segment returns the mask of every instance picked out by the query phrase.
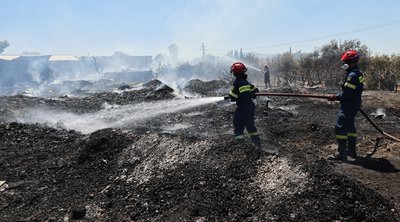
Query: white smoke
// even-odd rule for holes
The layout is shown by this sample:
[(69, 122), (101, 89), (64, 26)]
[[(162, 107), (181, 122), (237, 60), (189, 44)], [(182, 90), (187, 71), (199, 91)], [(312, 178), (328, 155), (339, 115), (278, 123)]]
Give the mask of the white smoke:
[(384, 118), (388, 115), (386, 115), (386, 110), (383, 108), (377, 108), (377, 110), (373, 113), (371, 114), (376, 117), (380, 117)]
[(45, 60), (34, 60), (29, 63), (28, 70), (27, 70), (31, 75), (32, 81), (39, 83), (42, 82), (42, 74), (45, 70), (47, 63)]
[(43, 123), (49, 126), (76, 130), (85, 133), (90, 133), (103, 128), (115, 128), (128, 129), (137, 125), (146, 120), (159, 116), (163, 114), (172, 113), (223, 100), (223, 97), (211, 97), (209, 98), (183, 99), (179, 99), (151, 102), (147, 102), (131, 105), (120, 106), (116, 105), (104, 104), (104, 109), (94, 113), (78, 114), (59, 110), (39, 108), (20, 111), (15, 113), (14, 118), (10, 121), (16, 121), (24, 123)]

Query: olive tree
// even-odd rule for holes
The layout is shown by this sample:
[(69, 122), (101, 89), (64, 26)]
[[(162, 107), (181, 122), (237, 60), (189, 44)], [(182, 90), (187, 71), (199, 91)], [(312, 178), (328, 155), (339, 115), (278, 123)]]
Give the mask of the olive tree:
[(296, 65), (295, 61), (291, 52), (285, 52), (285, 53), (277, 55), (276, 60), (277, 58), (276, 68), (277, 76), (278, 78), (283, 80), (285, 85), (290, 85), (296, 81), (297, 80), (296, 75)]
[(400, 55), (394, 55), (394, 53), (391, 57), (391, 69), (393, 73), (393, 74), (397, 80), (400, 80)]
[(365, 76), (368, 87), (368, 88), (373, 89), (386, 89), (386, 83), (390, 76), (390, 57), (386, 55), (382, 55), (384, 56), (376, 56), (370, 59), (369, 64), (368, 71), (368, 75)]

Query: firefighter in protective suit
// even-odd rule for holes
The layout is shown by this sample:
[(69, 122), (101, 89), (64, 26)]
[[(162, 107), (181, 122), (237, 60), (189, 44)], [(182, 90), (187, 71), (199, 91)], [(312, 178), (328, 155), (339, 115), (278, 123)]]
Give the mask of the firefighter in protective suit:
[(255, 93), (259, 92), (258, 88), (248, 82), (246, 73), (247, 69), (244, 64), (240, 62), (236, 62), (230, 66), (230, 71), (236, 78), (233, 84), (231, 91), (229, 92), (229, 96), (232, 101), (236, 102), (237, 106), (233, 119), (233, 122), (235, 139), (240, 142), (244, 142), (245, 138), (244, 133), (244, 128), (246, 128), (250, 136), (252, 141), (258, 148), (261, 147), (261, 141), (259, 135), (255, 126), (254, 118), (255, 110), (255, 105), (252, 99), (256, 97)]
[(342, 69), (346, 71), (342, 84), (342, 92), (335, 95), (330, 96), (329, 100), (334, 101), (340, 101), (340, 109), (337, 115), (337, 119), (335, 128), (335, 132), (338, 145), (338, 153), (327, 158), (342, 161), (347, 161), (347, 155), (355, 159), (357, 157), (356, 148), (356, 140), (357, 134), (354, 121), (357, 113), (361, 106), (362, 101), (361, 96), (362, 95), (364, 78), (358, 67), (359, 54), (354, 50), (348, 50), (341, 56), (342, 65)]

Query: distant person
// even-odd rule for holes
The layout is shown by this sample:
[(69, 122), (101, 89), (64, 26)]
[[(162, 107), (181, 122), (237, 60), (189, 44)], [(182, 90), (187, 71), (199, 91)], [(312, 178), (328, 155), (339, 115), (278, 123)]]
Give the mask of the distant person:
[(336, 137), (338, 145), (338, 153), (327, 158), (334, 160), (347, 161), (347, 155), (353, 158), (357, 158), (356, 145), (356, 139), (357, 135), (356, 128), (354, 123), (356, 115), (361, 106), (362, 101), (361, 98), (363, 87), (364, 78), (358, 67), (359, 54), (354, 50), (348, 50), (341, 57), (342, 64), (341, 68), (346, 71), (342, 84), (342, 92), (335, 95), (331, 95), (329, 101), (340, 101), (340, 107), (337, 118), (335, 129)]
[(390, 77), (388, 89), (389, 91), (396, 92), (397, 90), (397, 83), (395, 75), (391, 75)]
[(259, 148), (261, 147), (261, 140), (255, 126), (254, 116), (255, 112), (255, 105), (252, 99), (256, 98), (255, 92), (256, 93), (260, 91), (253, 85), (247, 81), (247, 75), (246, 73), (247, 69), (244, 64), (240, 62), (236, 62), (230, 67), (230, 71), (235, 77), (232, 89), (229, 93), (229, 98), (237, 104), (237, 108), (234, 115), (233, 122), (235, 139), (240, 142), (245, 142), (244, 129), (245, 127), (250, 136), (253, 143)]
[(270, 76), (269, 67), (266, 65), (265, 64), (263, 68), (264, 76), (265, 88), (266, 90), (270, 88), (271, 88), (270, 80)]

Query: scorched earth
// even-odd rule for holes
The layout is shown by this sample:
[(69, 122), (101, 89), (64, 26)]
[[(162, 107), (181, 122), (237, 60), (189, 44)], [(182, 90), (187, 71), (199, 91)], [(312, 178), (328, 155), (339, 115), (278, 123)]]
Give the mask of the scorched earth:
[[(190, 82), (185, 90), (192, 96), (182, 96), (156, 79), (140, 87), (124, 87), (120, 90), (86, 94), (76, 97), (41, 98), (21, 95), (0, 97), (0, 210), (0, 221), (243, 221), (399, 221), (400, 199), (400, 144), (384, 138), (359, 114), (356, 120), (360, 136), (358, 146), (360, 159), (347, 163), (330, 162), (325, 158), (336, 150), (333, 128), (338, 104), (319, 99), (274, 97), (260, 97), (256, 99), (256, 123), (263, 140), (263, 150), (255, 149), (248, 140), (246, 145), (236, 143), (232, 135), (232, 116), (236, 105), (221, 98), (229, 89), (224, 81), (203, 82), (199, 80)], [(375, 122), (393, 136), (400, 137), (400, 98), (398, 93), (365, 91), (363, 109), (369, 114), (375, 114), (379, 108), (385, 115), (376, 115)], [(306, 93), (305, 89), (285, 88), (274, 91)]]

